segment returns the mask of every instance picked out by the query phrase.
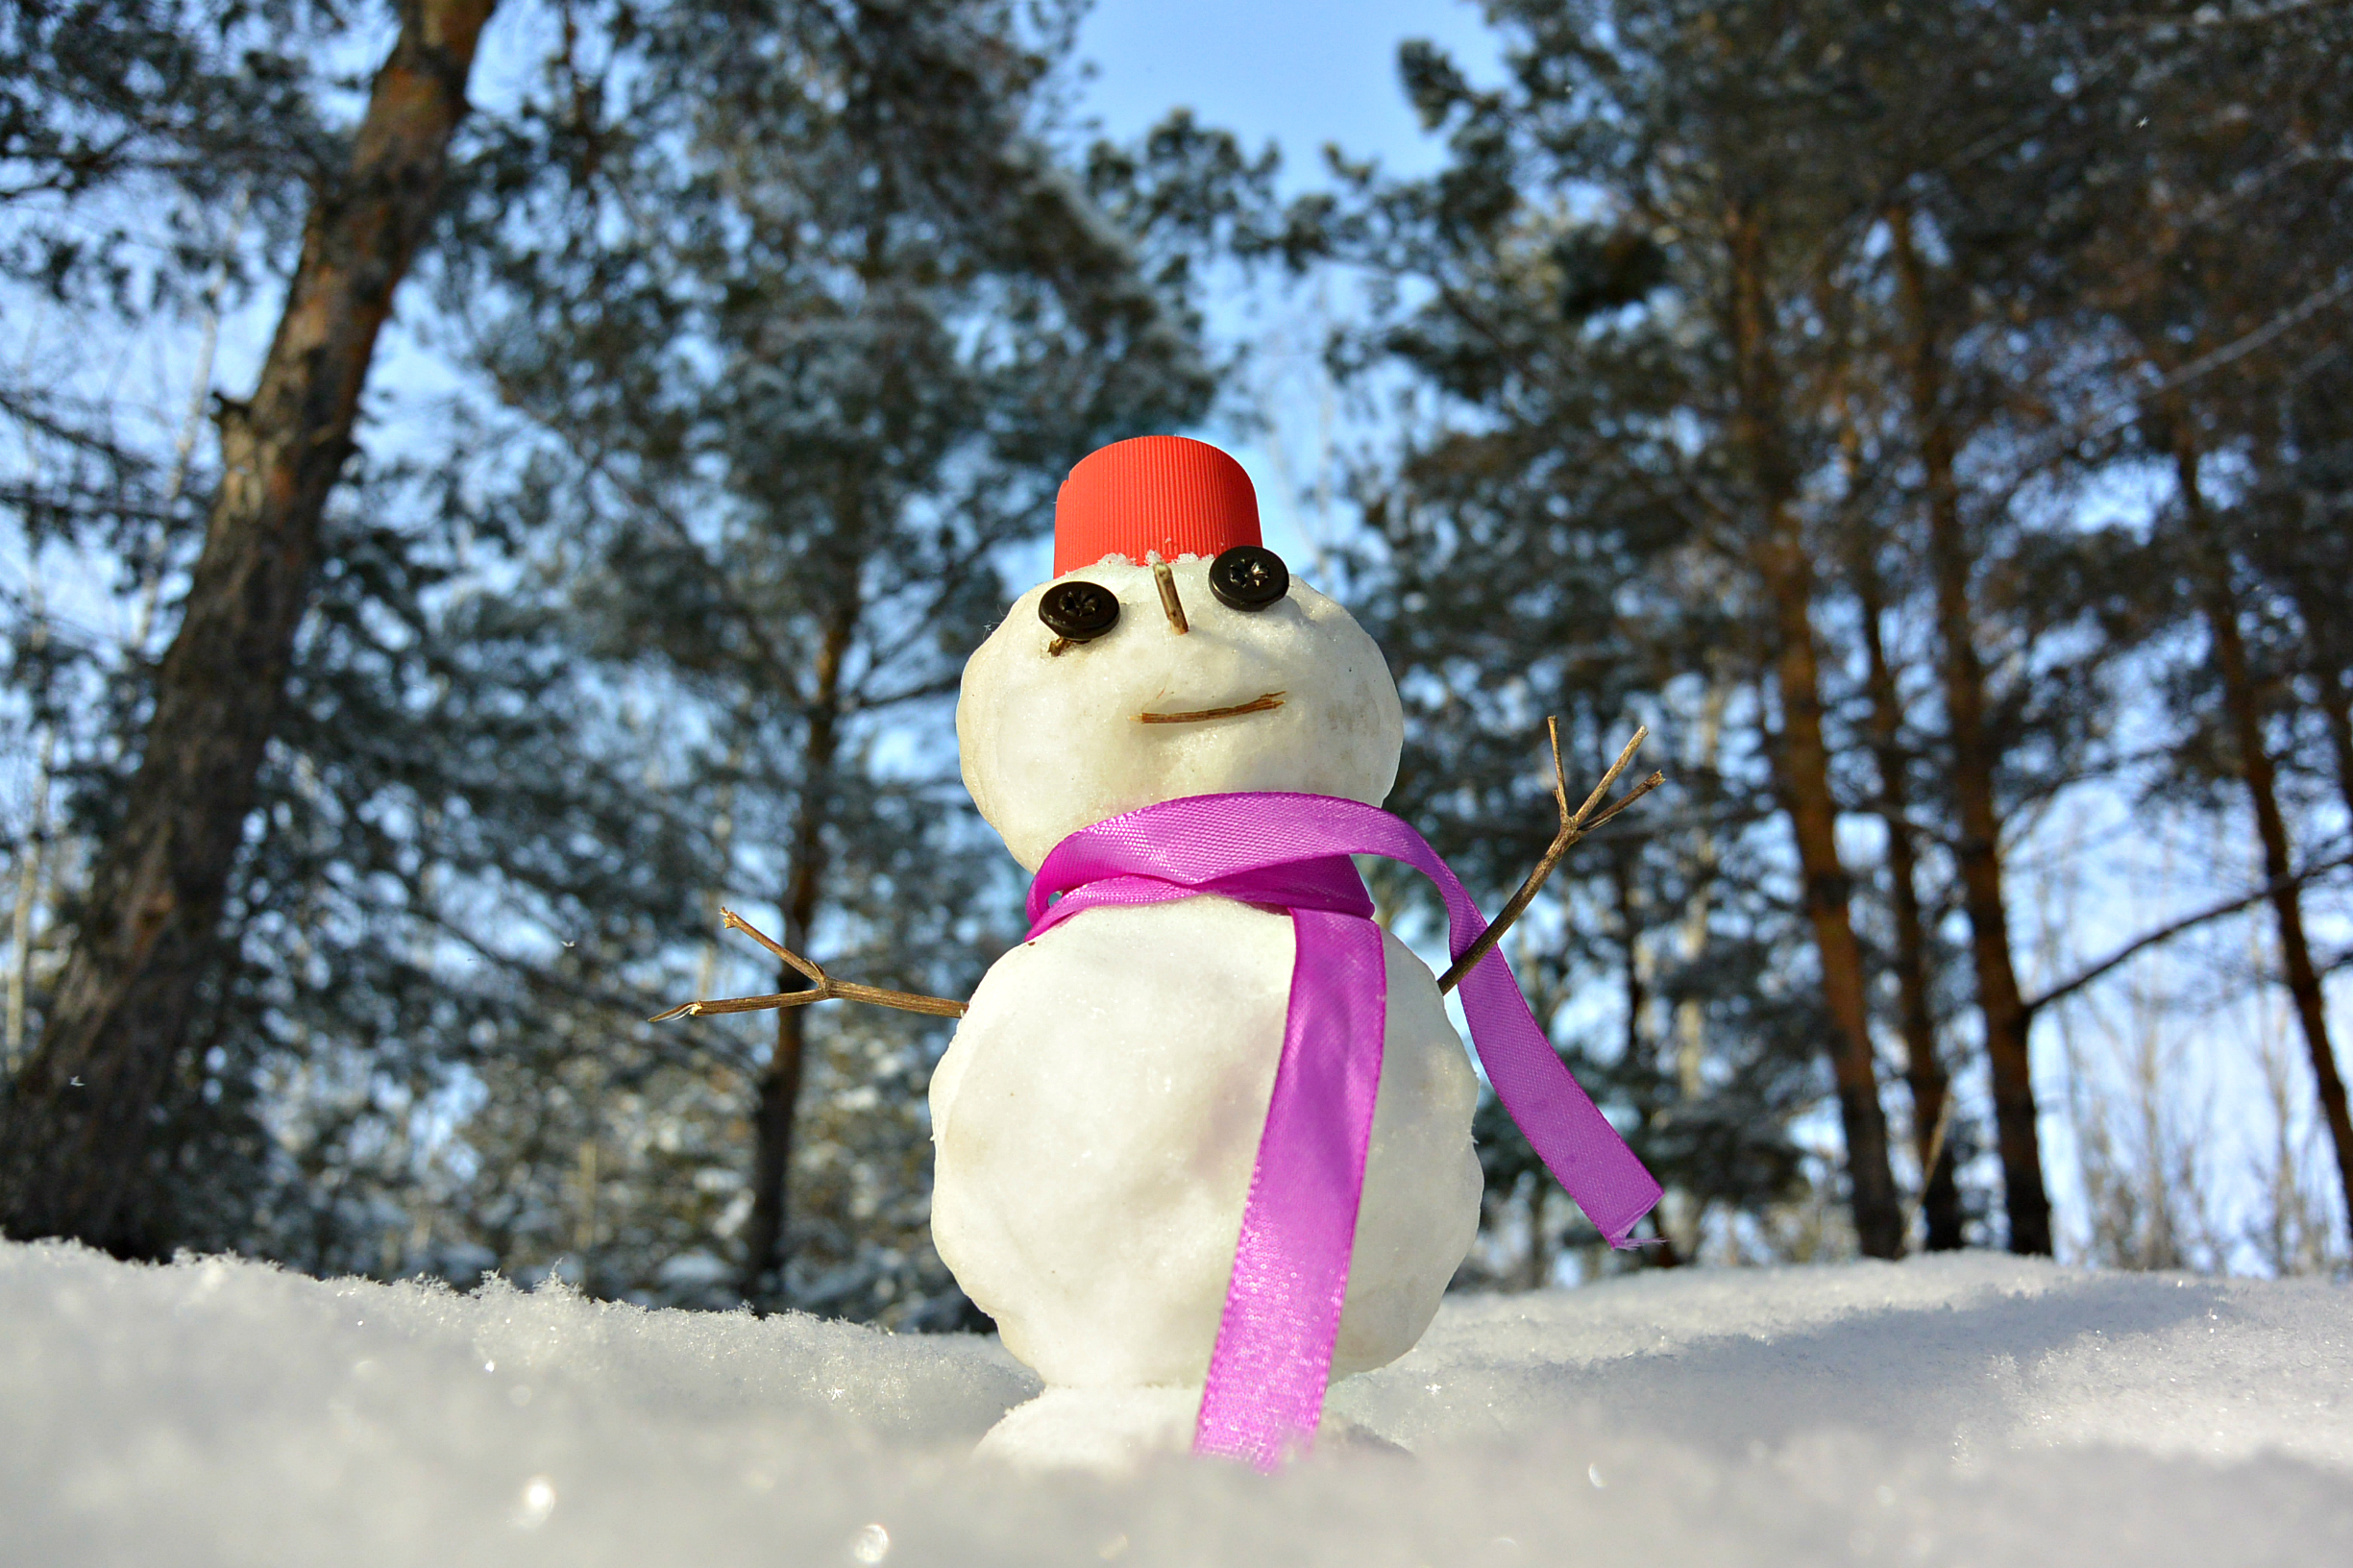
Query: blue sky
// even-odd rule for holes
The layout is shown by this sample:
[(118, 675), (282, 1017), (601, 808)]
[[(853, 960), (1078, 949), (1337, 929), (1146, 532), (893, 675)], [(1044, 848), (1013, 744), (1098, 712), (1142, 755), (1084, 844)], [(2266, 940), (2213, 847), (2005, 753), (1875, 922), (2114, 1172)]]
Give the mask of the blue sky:
[(1312, 178), (1323, 143), (1336, 141), (1353, 156), (1377, 153), (1391, 169), (1414, 172), (1436, 160), (1398, 86), (1395, 62), (1399, 41), (1417, 37), (1437, 41), (1477, 76), (1491, 75), (1497, 53), (1478, 8), (1464, 0), (1202, 0), (1181, 7), (1163, 0), (1099, 0), (1080, 35), (1079, 53), (1095, 67), (1083, 104), (1115, 138), (1134, 135), (1176, 105), (1189, 106), (1203, 122), (1234, 130), (1252, 147), (1271, 138), (1282, 144), (1292, 179)]

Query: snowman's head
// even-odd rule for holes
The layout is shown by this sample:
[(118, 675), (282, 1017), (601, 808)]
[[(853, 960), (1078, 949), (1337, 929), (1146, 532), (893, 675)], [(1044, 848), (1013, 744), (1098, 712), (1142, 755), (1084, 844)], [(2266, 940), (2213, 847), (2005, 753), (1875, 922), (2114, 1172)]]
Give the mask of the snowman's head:
[(1400, 700), (1380, 650), (1342, 607), (1295, 578), (1259, 541), (1255, 497), (1238, 463), (1204, 442), (1149, 436), (1102, 450), (1075, 468), (1058, 504), (1056, 578), (1024, 594), (966, 666), (956, 718), (964, 779), (979, 809), (1023, 866), (1035, 871), (1055, 844), (1078, 828), (1140, 807), (1186, 796), (1252, 791), (1319, 793), (1379, 805), (1394, 781), (1403, 738)]

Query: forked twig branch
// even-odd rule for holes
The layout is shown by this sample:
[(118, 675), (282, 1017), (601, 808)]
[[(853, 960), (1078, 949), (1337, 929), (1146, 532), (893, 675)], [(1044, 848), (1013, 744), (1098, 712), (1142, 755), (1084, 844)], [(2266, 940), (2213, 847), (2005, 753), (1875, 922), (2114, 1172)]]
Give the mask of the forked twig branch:
[(793, 1008), (831, 999), (865, 1002), (935, 1017), (963, 1017), (968, 1004), (959, 1000), (901, 992), (833, 979), (820, 966), (785, 948), (732, 911), (722, 908), (722, 928), (743, 932), (780, 961), (811, 981), (811, 989), (759, 996), (692, 1001), (652, 1017), (648, 1022), (661, 1022), (679, 1017)]
[(1541, 858), (1493, 921), (1448, 968), (1438, 981), (1441, 992), (1450, 991), (1491, 951), (1526, 910), (1567, 850), (1595, 829), (1665, 781), (1664, 772), (1655, 772), (1605, 810), (1595, 811), (1648, 737), (1647, 726), (1640, 726), (1599, 783), (1574, 814), (1570, 810), (1556, 719), (1548, 718), (1547, 724), (1555, 774), (1555, 793), (1561, 818), (1561, 825)]

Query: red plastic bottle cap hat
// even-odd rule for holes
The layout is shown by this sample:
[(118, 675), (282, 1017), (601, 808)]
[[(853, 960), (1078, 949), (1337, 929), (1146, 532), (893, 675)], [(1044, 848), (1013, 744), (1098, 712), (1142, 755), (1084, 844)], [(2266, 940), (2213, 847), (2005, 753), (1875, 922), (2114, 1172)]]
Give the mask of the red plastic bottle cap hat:
[(1170, 561), (1187, 554), (1210, 558), (1234, 546), (1262, 544), (1254, 486), (1240, 464), (1219, 449), (1200, 441), (1175, 436), (1145, 436), (1119, 442), (1091, 453), (1073, 468), (1058, 494), (1053, 572), (1057, 577), (1117, 553), (1140, 565), (1152, 551)]

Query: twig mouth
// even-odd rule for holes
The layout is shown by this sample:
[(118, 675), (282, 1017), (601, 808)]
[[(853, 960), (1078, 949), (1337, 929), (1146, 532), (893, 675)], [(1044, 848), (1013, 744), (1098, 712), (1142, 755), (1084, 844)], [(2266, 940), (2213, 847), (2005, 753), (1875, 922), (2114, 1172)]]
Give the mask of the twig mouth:
[(1283, 706), (1287, 692), (1277, 691), (1264, 694), (1245, 703), (1204, 710), (1173, 713), (1142, 712), (1136, 716), (1139, 722), (1146, 723), (1177, 723), (1202, 722), (1258, 712), (1269, 711)]

